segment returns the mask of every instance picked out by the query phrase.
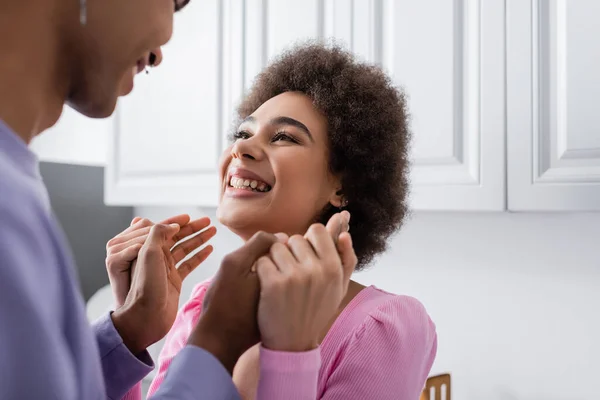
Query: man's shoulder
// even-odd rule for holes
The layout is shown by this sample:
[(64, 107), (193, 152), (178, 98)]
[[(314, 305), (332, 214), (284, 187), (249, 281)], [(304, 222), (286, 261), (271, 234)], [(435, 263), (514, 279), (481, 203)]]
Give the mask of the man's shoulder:
[(0, 215), (6, 216), (8, 214), (20, 214), (24, 217), (31, 217), (43, 210), (41, 202), (39, 190), (41, 183), (34, 178), (26, 174), (9, 161), (0, 157)]

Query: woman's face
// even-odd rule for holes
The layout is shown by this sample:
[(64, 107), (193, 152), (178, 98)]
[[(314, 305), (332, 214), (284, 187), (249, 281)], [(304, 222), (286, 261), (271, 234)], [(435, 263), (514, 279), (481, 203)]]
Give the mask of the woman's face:
[(275, 233), (303, 234), (314, 221), (328, 203), (339, 207), (341, 198), (336, 194), (340, 189), (339, 180), (328, 171), (328, 150), (327, 119), (313, 105), (310, 98), (300, 93), (286, 92), (270, 99), (262, 105), (240, 125), (234, 136), (235, 141), (223, 154), (220, 165), (221, 187), (220, 203), (217, 213), (218, 220), (241, 237), (247, 239), (259, 230)]

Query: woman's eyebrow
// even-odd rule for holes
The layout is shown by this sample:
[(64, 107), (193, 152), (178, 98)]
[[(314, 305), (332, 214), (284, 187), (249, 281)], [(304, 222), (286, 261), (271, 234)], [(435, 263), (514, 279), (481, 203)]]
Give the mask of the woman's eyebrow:
[(313, 136), (308, 128), (301, 122), (297, 120), (290, 117), (281, 116), (272, 119), (269, 123), (272, 125), (288, 125), (293, 126), (297, 128), (307, 135), (310, 140), (314, 142)]

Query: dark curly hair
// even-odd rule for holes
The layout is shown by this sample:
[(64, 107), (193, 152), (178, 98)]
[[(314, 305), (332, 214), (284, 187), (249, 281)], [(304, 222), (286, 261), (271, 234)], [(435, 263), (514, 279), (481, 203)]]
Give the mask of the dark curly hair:
[[(281, 55), (257, 76), (251, 89), (238, 108), (238, 116), (241, 121), (251, 114), (268, 100), (284, 92), (299, 92), (308, 96), (316, 107), (325, 115), (328, 122), (329, 152), (330, 171), (341, 179), (343, 197), (349, 202), (346, 208), (351, 214), (351, 231), (354, 248), (358, 259), (357, 270), (361, 270), (371, 262), (375, 256), (385, 250), (387, 239), (400, 228), (407, 211), (408, 175), (409, 170), (408, 151), (410, 139), (405, 95), (379, 67), (357, 61), (354, 55), (334, 43), (328, 44), (310, 41), (295, 46)], [(318, 218), (318, 222), (326, 223), (339, 209), (329, 205)]]

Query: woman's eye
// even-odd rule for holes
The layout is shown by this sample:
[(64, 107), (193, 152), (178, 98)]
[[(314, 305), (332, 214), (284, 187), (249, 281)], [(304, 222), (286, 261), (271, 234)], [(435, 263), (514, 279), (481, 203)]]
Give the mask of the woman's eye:
[(240, 139), (247, 139), (251, 136), (250, 135), (248, 132), (244, 131), (238, 131), (234, 133), (233, 132), (232, 138), (234, 141)]
[(295, 139), (291, 136), (283, 132), (279, 132), (274, 136), (272, 140), (273, 142), (278, 141), (288, 141), (293, 143), (297, 143), (297, 140)]

